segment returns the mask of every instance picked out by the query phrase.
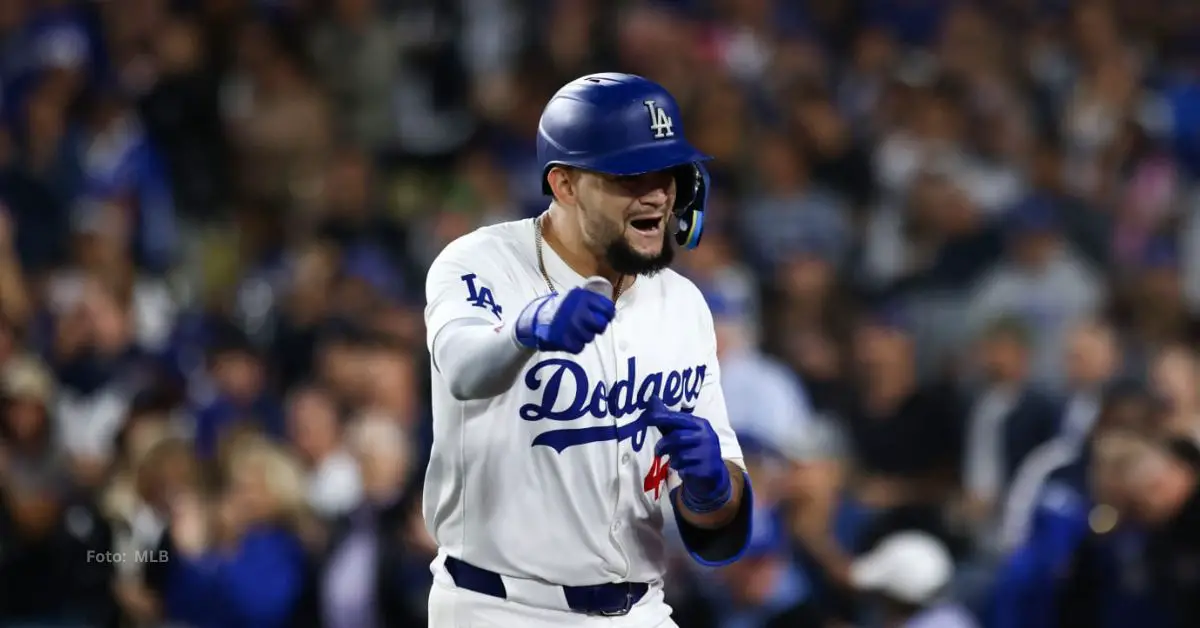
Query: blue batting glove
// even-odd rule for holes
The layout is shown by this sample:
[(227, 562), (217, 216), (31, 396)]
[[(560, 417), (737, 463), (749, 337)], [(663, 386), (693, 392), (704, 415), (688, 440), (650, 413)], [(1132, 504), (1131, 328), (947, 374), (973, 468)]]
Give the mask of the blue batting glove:
[(672, 411), (657, 397), (652, 399), (644, 415), (649, 424), (659, 429), (663, 436), (656, 446), (656, 456), (668, 455), (668, 465), (677, 472), (682, 481), (681, 499), (686, 507), (693, 512), (702, 514), (716, 511), (732, 499), (732, 484), (728, 469), (721, 455), (719, 439), (708, 420), (696, 416), (687, 411)]
[(559, 351), (574, 354), (580, 354), (584, 347), (604, 331), (615, 316), (615, 305), (611, 298), (577, 286), (563, 295), (552, 294), (541, 297), (528, 304), (518, 317), (515, 328), (516, 340), (524, 346), (541, 351)]

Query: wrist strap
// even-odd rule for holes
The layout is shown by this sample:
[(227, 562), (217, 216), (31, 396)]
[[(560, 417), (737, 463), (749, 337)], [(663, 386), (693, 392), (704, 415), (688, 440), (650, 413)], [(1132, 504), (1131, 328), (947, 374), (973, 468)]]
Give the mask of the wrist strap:
[(696, 514), (706, 514), (717, 511), (732, 499), (732, 483), (727, 471), (721, 477), (720, 483), (708, 495), (698, 496), (690, 489), (687, 482), (683, 483), (681, 494), (681, 501), (686, 508)]
[(538, 330), (539, 326), (549, 324), (553, 316), (553, 310), (546, 307), (555, 299), (556, 295), (550, 294), (534, 300), (527, 305), (518, 317), (515, 327), (515, 336), (518, 343), (530, 349), (540, 349)]

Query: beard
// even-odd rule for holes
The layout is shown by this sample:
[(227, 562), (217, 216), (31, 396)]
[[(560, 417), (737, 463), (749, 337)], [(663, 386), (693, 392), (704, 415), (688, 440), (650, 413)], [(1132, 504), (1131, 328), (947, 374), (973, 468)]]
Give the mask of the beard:
[(658, 253), (650, 256), (637, 252), (629, 243), (623, 234), (614, 239), (604, 250), (605, 260), (609, 267), (619, 274), (636, 276), (641, 275), (652, 277), (670, 266), (674, 259), (675, 251), (669, 233), (664, 230), (663, 244)]
[[(606, 219), (600, 212), (592, 212), (581, 202), (580, 207), (588, 224), (584, 231), (591, 234), (591, 250), (601, 252), (606, 265), (619, 275), (644, 276), (651, 277), (668, 268), (673, 261), (675, 254), (669, 216), (663, 231), (663, 242), (659, 252), (653, 255), (647, 255), (640, 253), (633, 248), (625, 236), (625, 222)], [(601, 249), (596, 245), (607, 240), (607, 244)]]

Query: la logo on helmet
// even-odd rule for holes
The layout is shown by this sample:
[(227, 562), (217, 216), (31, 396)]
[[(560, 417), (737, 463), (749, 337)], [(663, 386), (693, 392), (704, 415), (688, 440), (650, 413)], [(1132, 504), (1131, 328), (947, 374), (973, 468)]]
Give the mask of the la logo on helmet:
[(655, 100), (645, 100), (644, 104), (648, 111), (651, 123), (650, 128), (654, 133), (655, 139), (661, 139), (669, 137), (674, 137), (673, 125), (673, 121), (666, 110), (656, 105)]

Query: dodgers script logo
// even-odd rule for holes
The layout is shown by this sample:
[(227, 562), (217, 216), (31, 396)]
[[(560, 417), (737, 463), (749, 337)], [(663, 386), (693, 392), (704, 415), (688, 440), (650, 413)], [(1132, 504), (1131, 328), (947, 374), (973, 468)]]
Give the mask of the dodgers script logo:
[[(657, 396), (669, 407), (682, 406), (686, 408), (694, 407), (705, 377), (706, 365), (700, 365), (680, 371), (653, 372), (638, 380), (636, 357), (627, 359), (625, 376), (616, 380), (610, 391), (605, 381), (599, 381), (593, 386), (585, 369), (574, 361), (562, 358), (545, 359), (532, 366), (525, 374), (523, 382), (530, 391), (541, 391), (541, 402), (524, 404), (519, 409), (520, 418), (527, 421), (549, 420), (567, 422), (577, 420), (589, 415), (597, 419), (630, 415), (645, 409), (651, 399)], [(630, 439), (634, 450), (639, 452), (644, 443), (647, 424), (639, 417), (633, 421), (620, 427), (610, 424), (548, 431), (536, 436), (531, 446), (546, 445), (560, 453), (570, 447), (595, 442)], [(574, 396), (564, 408), (560, 408), (560, 394), (565, 388), (574, 390)]]

